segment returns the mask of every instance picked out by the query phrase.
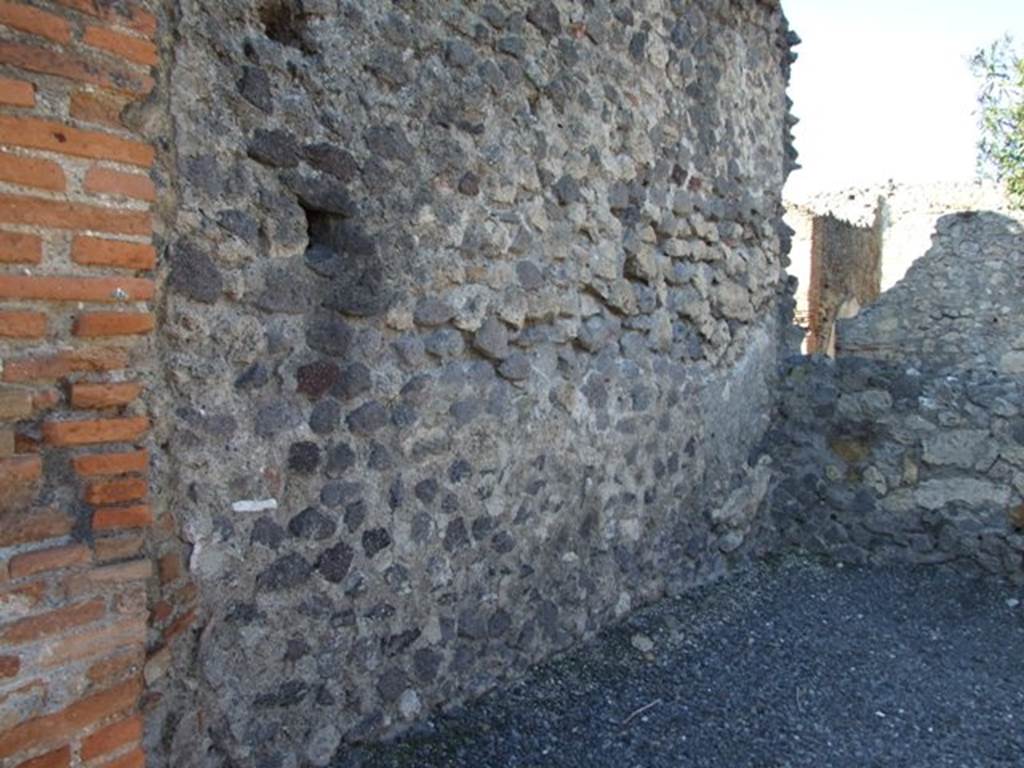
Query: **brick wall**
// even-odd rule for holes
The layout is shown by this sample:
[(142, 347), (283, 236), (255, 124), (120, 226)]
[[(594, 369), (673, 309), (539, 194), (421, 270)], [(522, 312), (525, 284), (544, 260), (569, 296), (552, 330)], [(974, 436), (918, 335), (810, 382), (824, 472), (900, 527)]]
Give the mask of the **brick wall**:
[(808, 290), (808, 327), (807, 352), (836, 356), (835, 324), (837, 320), (854, 316), (877, 298), (880, 292), (883, 208), (879, 200), (872, 226), (859, 226), (831, 215), (814, 216), (812, 221), (810, 275)]
[(145, 398), (152, 376), (156, 252), (151, 207), (158, 193), (151, 177), (156, 153), (130, 120), (131, 105), (148, 98), (155, 86), (157, 18), (143, 6), (97, 0), (55, 0), (29, 3), (0, 0), (0, 499), (0, 765), (37, 768), (74, 765), (124, 768), (144, 764), (141, 741), (144, 677), (158, 676), (169, 638), (189, 624), (191, 588), (185, 579), (171, 517), (151, 502), (149, 415)]

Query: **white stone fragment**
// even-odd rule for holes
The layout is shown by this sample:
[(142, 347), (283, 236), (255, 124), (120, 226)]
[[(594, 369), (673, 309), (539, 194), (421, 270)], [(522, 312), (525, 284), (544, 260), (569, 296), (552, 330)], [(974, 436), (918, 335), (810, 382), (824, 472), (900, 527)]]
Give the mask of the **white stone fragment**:
[(239, 500), (232, 503), (232, 511), (239, 513), (253, 513), (276, 510), (279, 504), (275, 498), (259, 500)]

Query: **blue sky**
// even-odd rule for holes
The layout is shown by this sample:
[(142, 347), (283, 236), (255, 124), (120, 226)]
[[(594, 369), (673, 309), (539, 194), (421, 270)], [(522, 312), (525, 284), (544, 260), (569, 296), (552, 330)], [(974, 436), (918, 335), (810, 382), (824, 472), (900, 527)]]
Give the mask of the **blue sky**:
[(783, 6), (793, 29), (801, 36), (800, 57), (794, 66), (790, 94), (801, 122), (795, 129), (802, 170), (792, 174), (786, 193), (798, 199), (814, 192), (893, 180), (910, 183), (937, 180), (974, 178), (976, 130), (976, 83), (965, 60), (974, 50), (1009, 32), (1015, 36), (1019, 51), (1024, 43), (1024, 0), (783, 0)]

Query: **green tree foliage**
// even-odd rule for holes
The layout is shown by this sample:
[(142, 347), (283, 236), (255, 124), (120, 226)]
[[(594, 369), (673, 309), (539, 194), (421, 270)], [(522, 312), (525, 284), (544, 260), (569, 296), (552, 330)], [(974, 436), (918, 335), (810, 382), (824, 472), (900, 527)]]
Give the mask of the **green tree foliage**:
[(1004, 183), (1011, 200), (1016, 206), (1024, 207), (1024, 58), (1017, 51), (1012, 38), (1007, 36), (978, 51), (970, 58), (971, 70), (980, 81), (979, 100), (979, 121), (981, 136), (978, 146), (978, 166), (980, 174)]

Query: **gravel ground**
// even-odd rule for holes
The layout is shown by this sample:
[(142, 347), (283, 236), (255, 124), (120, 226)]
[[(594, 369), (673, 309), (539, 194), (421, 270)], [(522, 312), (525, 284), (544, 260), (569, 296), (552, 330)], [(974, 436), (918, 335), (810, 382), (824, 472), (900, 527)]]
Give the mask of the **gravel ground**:
[(997, 582), (972, 580), (935, 569), (840, 567), (788, 558), (636, 613), (589, 644), (534, 668), (525, 679), (497, 690), (467, 706), (429, 721), (398, 741), (349, 753), (337, 766), (460, 766), (482, 768), (561, 766), (633, 768), (703, 766), (727, 768), (953, 766), (1024, 766), (1024, 594)]

